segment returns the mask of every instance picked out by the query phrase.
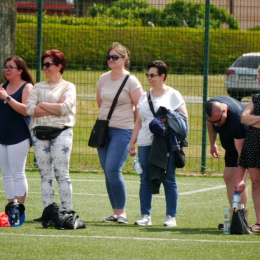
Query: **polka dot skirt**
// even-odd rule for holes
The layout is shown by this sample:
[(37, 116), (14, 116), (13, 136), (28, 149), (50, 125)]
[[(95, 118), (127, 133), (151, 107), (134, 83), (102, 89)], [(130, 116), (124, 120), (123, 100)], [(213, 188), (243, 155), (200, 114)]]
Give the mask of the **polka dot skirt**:
[[(252, 127), (250, 127), (248, 133), (247, 133), (243, 148), (240, 156), (239, 165), (244, 167), (245, 168), (260, 168), (260, 129)], [(260, 115), (260, 94), (257, 94), (252, 96), (252, 101), (254, 105), (254, 115)]]

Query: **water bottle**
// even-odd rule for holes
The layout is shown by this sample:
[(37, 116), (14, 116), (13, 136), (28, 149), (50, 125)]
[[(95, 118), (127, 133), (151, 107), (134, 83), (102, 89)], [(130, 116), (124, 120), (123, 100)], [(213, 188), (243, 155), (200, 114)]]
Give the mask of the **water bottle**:
[(233, 209), (236, 208), (236, 210), (240, 209), (240, 201), (241, 197), (240, 193), (236, 190), (235, 191), (233, 197), (232, 205)]
[(19, 227), (20, 225), (20, 214), (19, 207), (17, 199), (14, 199), (13, 205), (11, 209), (11, 226), (14, 227)]
[(223, 233), (226, 234), (230, 234), (230, 213), (229, 208), (227, 208), (225, 209), (224, 218), (224, 222)]
[(141, 165), (139, 161), (139, 159), (135, 154), (134, 156), (133, 154), (132, 159), (134, 166), (134, 168), (137, 174), (141, 174), (143, 171)]

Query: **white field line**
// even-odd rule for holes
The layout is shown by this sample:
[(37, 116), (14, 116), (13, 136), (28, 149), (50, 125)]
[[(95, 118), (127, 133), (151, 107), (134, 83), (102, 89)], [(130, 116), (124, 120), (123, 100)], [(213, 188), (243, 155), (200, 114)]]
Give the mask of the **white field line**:
[[(9, 236), (13, 236), (18, 237), (16, 236), (25, 237), (38, 237), (59, 238), (67, 238), (76, 239), (74, 238), (83, 239), (81, 238), (88, 239), (103, 239), (130, 240), (134, 240), (141, 241), (139, 240), (146, 241), (167, 241), (182, 242), (195, 243), (193, 242), (202, 243), (222, 243), (227, 244), (231, 243), (236, 244), (259, 244), (259, 240), (255, 241), (246, 241), (226, 240), (218, 240), (190, 239), (186, 239), (166, 238), (159, 238), (139, 237), (124, 237), (104, 236), (97, 236), (69, 235), (49, 235), (31, 234), (27, 234), (7, 233), (0, 233), (0, 236), (5, 236), (3, 237)], [(63, 231), (58, 231), (61, 232)]]
[[(188, 195), (205, 192), (212, 190), (221, 189), (225, 188), (225, 185), (218, 185), (220, 186), (215, 186), (207, 188), (200, 189), (186, 192), (181, 192), (178, 194), (179, 196)], [(95, 194), (81, 193), (77, 193), (73, 192), (73, 195), (82, 196), (96, 196), (103, 197), (108, 195), (106, 194)], [(72, 178), (72, 182), (78, 181), (83, 182), (104, 182), (104, 180), (73, 180)], [(138, 181), (124, 181), (127, 183), (141, 183)], [(165, 196), (161, 196), (158, 195), (154, 196), (152, 197), (154, 198), (165, 198)], [(129, 195), (129, 194), (126, 196), (131, 197), (139, 197), (139, 195)], [(29, 193), (34, 194), (40, 194), (40, 192), (30, 192), (29, 190)], [(35, 180), (40, 180), (38, 179), (32, 178), (28, 178), (26, 179)], [(2, 193), (5, 191), (0, 190), (1, 194)], [(185, 184), (183, 185), (188, 185), (186, 184)]]

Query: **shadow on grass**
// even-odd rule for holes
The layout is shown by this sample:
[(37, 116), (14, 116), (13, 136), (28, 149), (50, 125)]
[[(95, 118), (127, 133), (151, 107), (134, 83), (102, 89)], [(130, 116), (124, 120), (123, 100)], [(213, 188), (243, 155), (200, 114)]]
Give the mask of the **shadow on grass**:
[(122, 228), (131, 228), (131, 229), (135, 228), (140, 232), (155, 233), (164, 232), (162, 233), (168, 232), (182, 234), (187, 234), (192, 235), (192, 234), (196, 235), (201, 234), (209, 234), (222, 235), (223, 233), (222, 231), (217, 229), (211, 228), (188, 228), (168, 227), (149, 227), (145, 226), (143, 227), (132, 224), (126, 224), (110, 223), (90, 222), (88, 222), (87, 225), (92, 227), (113, 228), (117, 228), (115, 229)]

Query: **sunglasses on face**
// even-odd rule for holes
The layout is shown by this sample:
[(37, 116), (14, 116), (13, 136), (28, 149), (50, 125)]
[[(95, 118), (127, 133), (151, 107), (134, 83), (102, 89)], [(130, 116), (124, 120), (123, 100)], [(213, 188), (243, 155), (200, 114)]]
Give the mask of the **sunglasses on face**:
[(48, 68), (52, 65), (56, 65), (56, 63), (52, 62), (47, 62), (42, 64), (42, 68), (44, 68), (44, 65), (47, 69)]
[(153, 78), (157, 76), (159, 76), (159, 74), (152, 74), (154, 73), (150, 74), (146, 73), (146, 77), (149, 78)]
[(224, 111), (225, 110), (223, 110), (219, 119), (214, 121), (210, 121), (207, 117), (207, 121), (211, 123), (212, 124), (217, 124), (221, 122)]
[(107, 55), (106, 57), (108, 62), (112, 57), (113, 62), (114, 61), (120, 59), (118, 58), (123, 58), (125, 57), (121, 57), (117, 55)]

